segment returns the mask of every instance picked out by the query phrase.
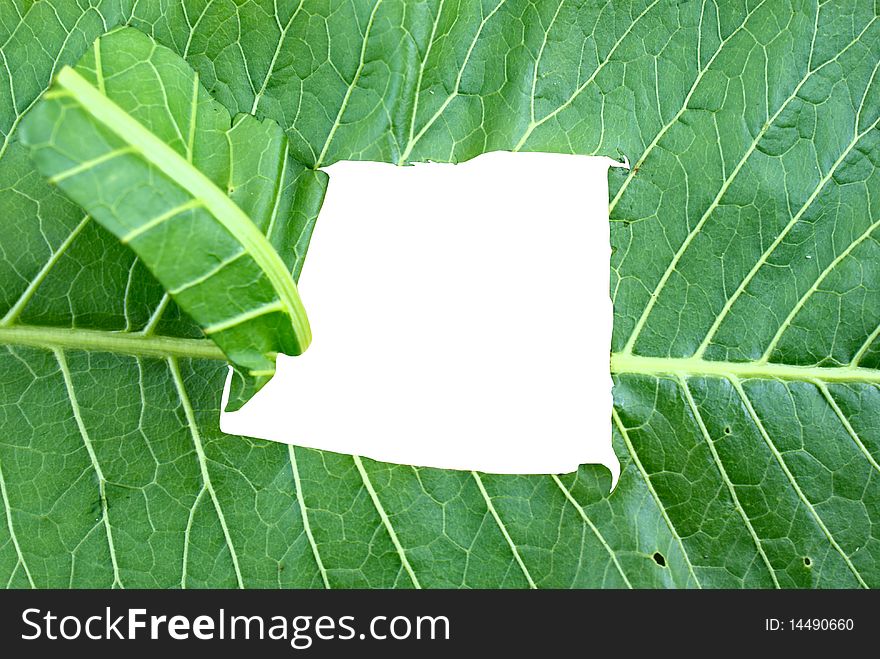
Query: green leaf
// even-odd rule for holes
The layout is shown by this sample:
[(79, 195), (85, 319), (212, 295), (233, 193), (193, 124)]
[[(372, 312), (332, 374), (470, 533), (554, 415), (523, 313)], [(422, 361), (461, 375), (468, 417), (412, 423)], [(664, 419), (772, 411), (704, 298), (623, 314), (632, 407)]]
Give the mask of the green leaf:
[[(880, 585), (880, 434), (876, 421), (880, 403), (880, 274), (876, 241), (880, 24), (870, 2), (616, 2), (601, 7), (550, 0), (455, 3), (352, 2), (136, 3), (119, 1), (84, 9), (67, 2), (13, 3), (0, 24), (2, 49), (0, 127), (5, 139), (0, 161), (0, 311), (19, 307), (15, 330), (55, 332), (28, 340), (0, 335), (7, 349), (0, 357), (0, 571), (11, 585), (529, 587), (849, 587)], [(623, 470), (612, 494), (606, 469), (588, 465), (571, 475), (516, 477), (421, 469), (225, 436), (215, 425), (225, 364), (195, 353), (210, 345), (172, 303), (158, 319), (150, 343), (138, 343), (164, 292), (129, 252), (36, 174), (17, 140), (17, 124), (60, 67), (77, 60), (102, 32), (127, 22), (184, 57), (213, 96), (231, 110), (273, 119), (286, 131), (294, 159), (314, 167), (345, 159), (459, 161), (496, 148), (627, 156), (633, 169), (611, 171), (612, 295), (615, 303), (613, 440)]]
[(288, 221), (293, 203), (299, 203), (299, 217), (312, 218), (318, 211), (327, 179), (289, 159), (287, 140), (276, 123), (241, 114), (232, 121), (226, 109), (208, 96), (192, 69), (178, 56), (134, 29), (121, 29), (97, 40), (75, 68), (63, 67), (43, 101), (32, 109), (19, 131), (39, 170), (121, 241), (132, 248), (178, 304), (253, 382), (247, 389), (253, 392), (274, 375), (276, 353), (299, 355), (311, 340), (308, 321), (290, 272), (295, 262), (297, 241), (311, 225)]

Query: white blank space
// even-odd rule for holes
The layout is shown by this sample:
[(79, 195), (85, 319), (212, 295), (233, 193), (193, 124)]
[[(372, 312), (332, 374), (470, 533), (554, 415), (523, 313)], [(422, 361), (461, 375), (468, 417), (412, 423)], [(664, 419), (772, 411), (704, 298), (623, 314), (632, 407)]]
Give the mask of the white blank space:
[(406, 464), (507, 473), (563, 473), (585, 463), (605, 463), (616, 474), (618, 467), (610, 446), (611, 381), (608, 364), (613, 310), (608, 295), (610, 249), (608, 235), (606, 171), (610, 160), (565, 155), (495, 153), (458, 165), (427, 164), (403, 168), (385, 164), (345, 162), (331, 166), (327, 199), (319, 217), (299, 287), (313, 329), (313, 345), (300, 357), (279, 356), (277, 376), (239, 412), (221, 414), (223, 431)]

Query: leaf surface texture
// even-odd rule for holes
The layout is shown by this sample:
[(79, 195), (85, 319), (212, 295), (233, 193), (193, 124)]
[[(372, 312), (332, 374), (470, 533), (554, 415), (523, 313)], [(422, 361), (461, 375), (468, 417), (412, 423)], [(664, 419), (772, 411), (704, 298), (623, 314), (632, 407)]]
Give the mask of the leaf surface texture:
[[(880, 583), (880, 425), (880, 269), (877, 264), (880, 23), (870, 2), (618, 2), (605, 4), (506, 0), (466, 3), (443, 1), (183, 3), (34, 3), (3, 0), (0, 126), (0, 202), (5, 230), (0, 237), (0, 342), (0, 486), (0, 572), (12, 586), (122, 585), (133, 586), (877, 587)], [(156, 317), (165, 292), (134, 255), (35, 172), (17, 133), (22, 118), (62, 66), (79, 60), (100, 34), (127, 23), (186, 59), (211, 95), (230, 110), (276, 121), (286, 133), (292, 158), (313, 170), (343, 159), (456, 162), (499, 148), (627, 157), (632, 169), (609, 172), (613, 259), (615, 409), (611, 429), (623, 472), (613, 493), (606, 469), (588, 464), (569, 476), (517, 477), (421, 469), (225, 436), (215, 426), (225, 365), (173, 302)]]

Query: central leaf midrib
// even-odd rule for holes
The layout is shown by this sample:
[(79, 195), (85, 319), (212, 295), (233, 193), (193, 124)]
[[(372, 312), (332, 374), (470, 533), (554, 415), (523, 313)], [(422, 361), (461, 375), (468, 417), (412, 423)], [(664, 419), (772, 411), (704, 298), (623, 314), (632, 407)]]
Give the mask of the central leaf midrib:
[(816, 381), (827, 382), (880, 384), (880, 370), (855, 366), (826, 367), (820, 366), (806, 366), (759, 361), (745, 362), (714, 361), (693, 357), (684, 358), (643, 356), (626, 353), (612, 353), (610, 361), (612, 374), (625, 374), (663, 376), (708, 377), (751, 379), (773, 379), (811, 382)]
[[(0, 327), (0, 345), (16, 345), (49, 349), (59, 348), (127, 354), (138, 356), (163, 357), (171, 356), (226, 360), (222, 351), (211, 340), (145, 334), (130, 332), (30, 325), (19, 325), (10, 327)], [(742, 362), (714, 361), (695, 358), (652, 357), (612, 352), (610, 360), (611, 374), (664, 375), (674, 376), (772, 379), (831, 382), (856, 382), (880, 384), (880, 370), (862, 367), (835, 367), (805, 366), (765, 362)]]
[(0, 345), (29, 347), (45, 349), (65, 349), (124, 354), (139, 357), (169, 358), (173, 357), (221, 360), (227, 360), (224, 354), (211, 340), (140, 334), (131, 332), (118, 332), (98, 330), (42, 326), (22, 325), (0, 328)]

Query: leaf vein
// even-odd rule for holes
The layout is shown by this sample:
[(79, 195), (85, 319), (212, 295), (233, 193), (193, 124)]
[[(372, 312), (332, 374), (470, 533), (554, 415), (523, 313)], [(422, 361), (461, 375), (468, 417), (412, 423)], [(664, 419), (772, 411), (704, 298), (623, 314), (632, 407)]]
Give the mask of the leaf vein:
[(109, 508), (106, 493), (106, 481), (87, 428), (84, 422), (74, 388), (72, 378), (64, 352), (60, 349), (55, 349), (54, 353), (62, 375), (70, 403), (74, 419), (77, 426), (97, 479), (102, 513), (101, 517), (107, 539), (113, 574), (113, 586), (123, 587), (120, 574), (112, 529), (109, 518)]
[(677, 531), (669, 516), (665, 506), (661, 501), (632, 443), (627, 430), (623, 424), (616, 409), (612, 405), (612, 417), (623, 439), (629, 453), (634, 463), (641, 475), (646, 487), (654, 500), (661, 515), (664, 519), (672, 535), (676, 540), (681, 550), (690, 574), (698, 588), (702, 588), (700, 582), (695, 573), (695, 567), (684, 545), (683, 540)]
[(409, 577), (415, 588), (420, 589), (421, 585), (406, 555), (405, 551), (389, 518), (367, 473), (359, 456), (355, 455), (352, 458), (370, 499), (379, 515), (381, 522), (385, 528), (397, 553), (403, 567)]
[(752, 405), (738, 378), (732, 376), (730, 380), (742, 401), (744, 406), (759, 432), (800, 500), (811, 515), (831, 545), (839, 554), (860, 585), (864, 588), (869, 588), (861, 575), (856, 569), (848, 555), (842, 549), (815, 509), (812, 503), (808, 500), (770, 437)]
[(476, 471), (472, 471), (471, 473), (486, 504), (488, 511), (501, 532), (516, 562), (526, 579), (528, 584), (531, 589), (537, 589), (537, 586), (506, 527), (492, 502), (491, 498), (486, 490), (481, 478)]
[(780, 589), (780, 584), (764, 549), (760, 539), (740, 502), (734, 485), (728, 475), (702, 417), (685, 378), (678, 379), (694, 419), (697, 423), (706, 444), (731, 498), (733, 505), (741, 517), (772, 580), (775, 588)]
[(187, 425), (195, 448), (203, 486), (208, 493), (210, 497), (221, 527), (226, 545), (229, 551), (235, 574), (238, 588), (244, 588), (244, 584), (238, 558), (224, 514), (211, 480), (200, 432), (198, 428), (193, 409), (182, 378), (176, 357), (169, 357), (167, 361), (184, 414)]

